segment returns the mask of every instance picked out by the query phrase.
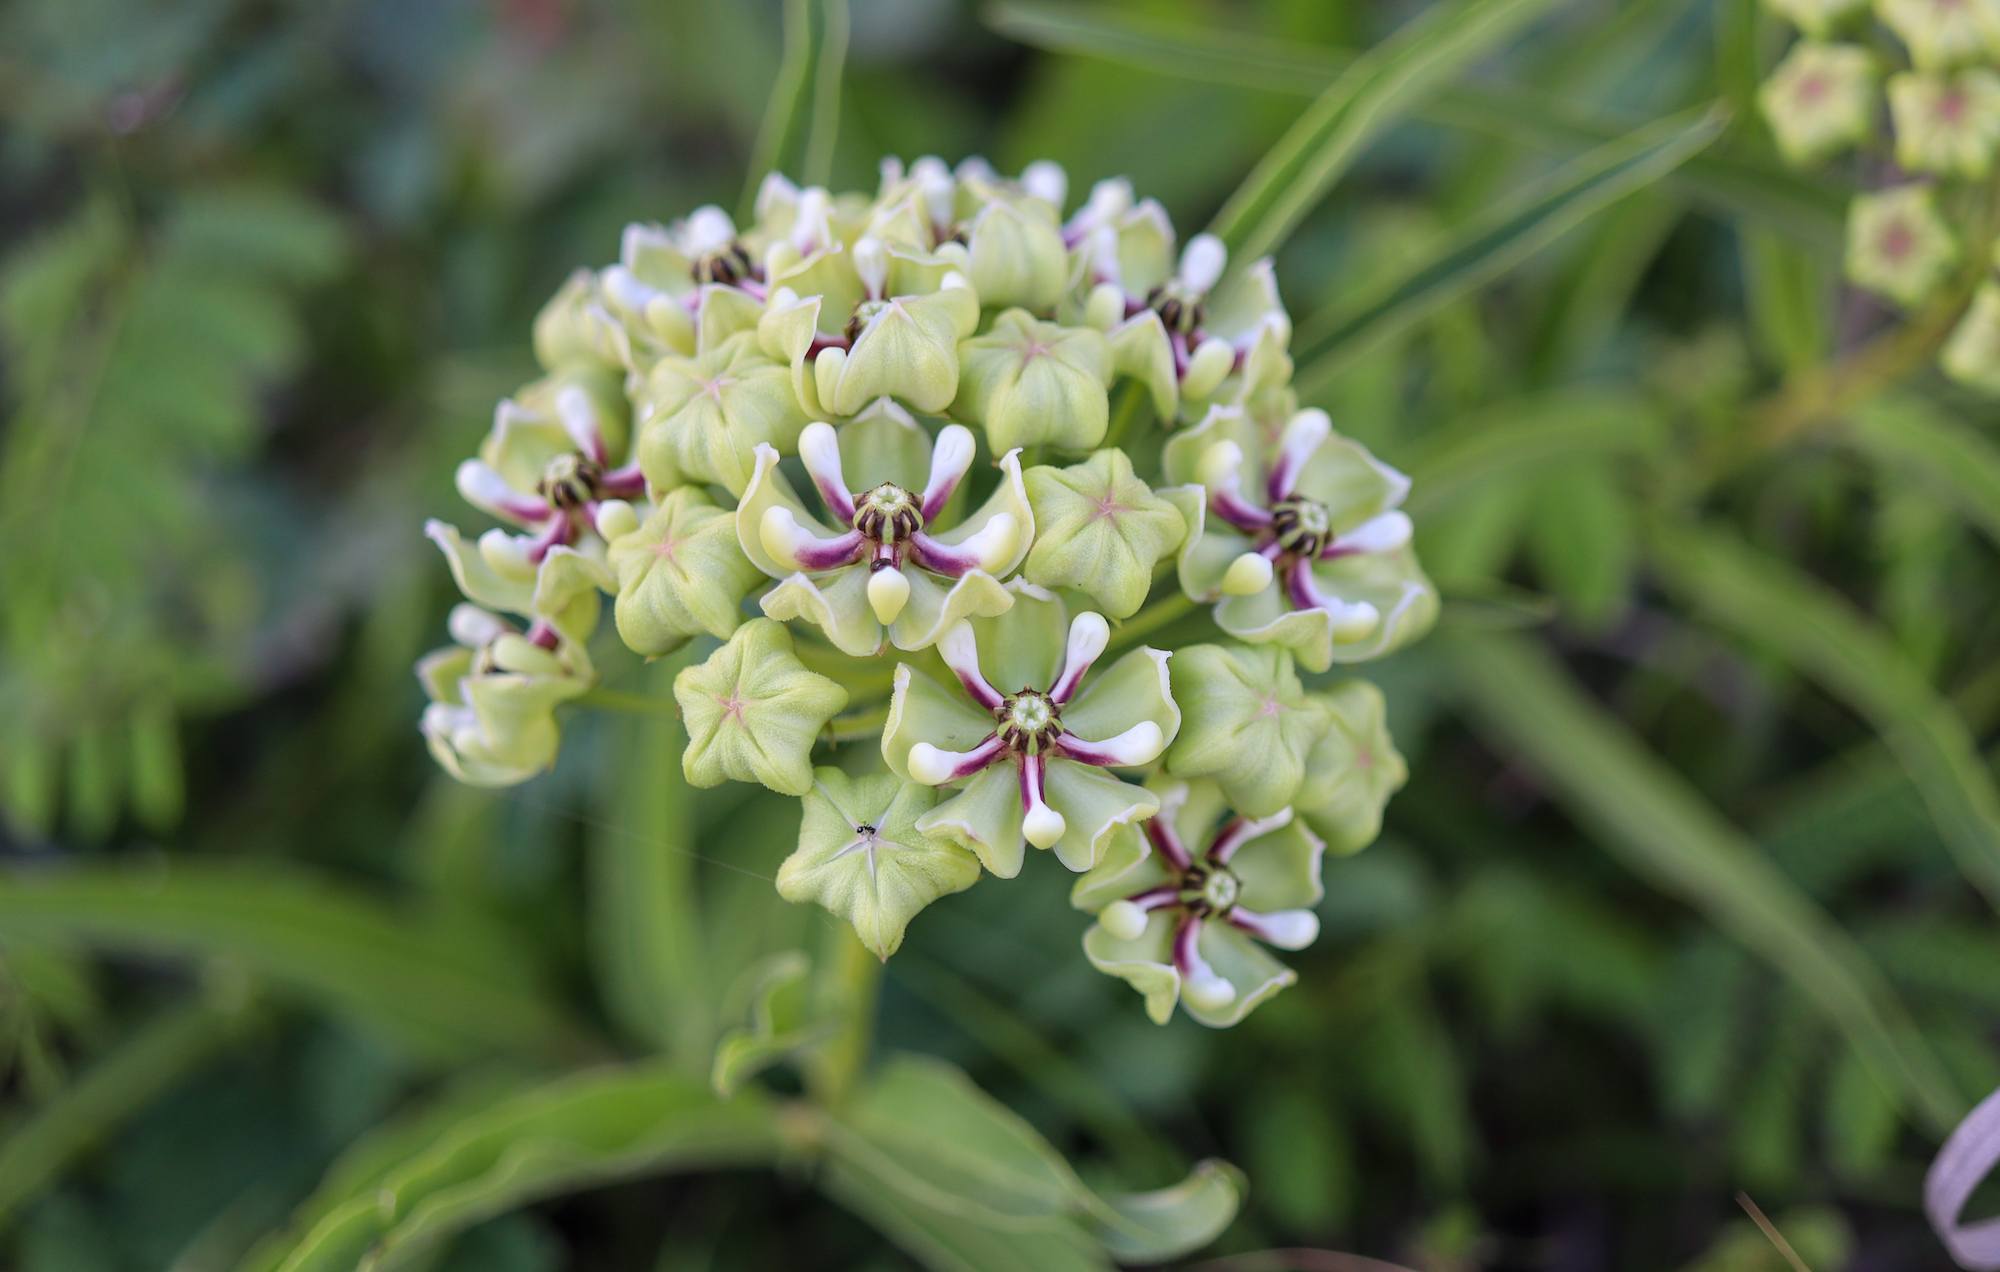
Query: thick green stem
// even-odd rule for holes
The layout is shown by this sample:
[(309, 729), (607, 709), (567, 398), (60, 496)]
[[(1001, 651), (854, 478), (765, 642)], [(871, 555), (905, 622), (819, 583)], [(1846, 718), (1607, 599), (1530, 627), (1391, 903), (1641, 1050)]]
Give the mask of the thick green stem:
[(822, 950), (815, 993), (822, 1014), (839, 1020), (837, 1032), (810, 1057), (806, 1075), (808, 1086), (817, 1103), (835, 1110), (852, 1094), (865, 1069), (872, 1048), (876, 1009), (883, 963), (865, 947), (847, 924), (834, 925)]
[(1162, 629), (1192, 613), (1197, 604), (1179, 591), (1147, 607), (1112, 631), (1107, 647), (1107, 653), (1120, 651), (1138, 643)]

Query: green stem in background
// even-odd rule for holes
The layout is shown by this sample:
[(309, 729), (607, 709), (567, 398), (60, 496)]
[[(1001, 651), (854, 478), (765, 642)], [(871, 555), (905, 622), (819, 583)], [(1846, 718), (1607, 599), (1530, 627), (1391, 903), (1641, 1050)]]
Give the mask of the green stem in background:
[(799, 127), (801, 106), (809, 101), (808, 82), (813, 73), (811, 0), (785, 0), (783, 54), (749, 162), (745, 189), (739, 202), (738, 223), (747, 224), (754, 218), (756, 197), (765, 176), (783, 164), (790, 144)]
[(847, 0), (820, 0), (822, 27), (820, 47), (815, 67), (812, 100), (813, 110), (802, 168), (802, 179), (806, 185), (824, 185), (830, 183), (839, 123), (842, 74), (849, 38), (849, 17)]
[(679, 707), (671, 696), (659, 697), (599, 687), (590, 690), (575, 700), (578, 706), (630, 714), (658, 714), (677, 715)]
[(889, 703), (884, 701), (870, 709), (854, 713), (837, 716), (830, 720), (822, 735), (823, 740), (832, 743), (850, 742), (878, 737), (886, 725), (889, 712)]
[(1112, 630), (1107, 647), (1107, 653), (1116, 652), (1138, 643), (1163, 628), (1191, 614), (1196, 608), (1196, 603), (1178, 590), (1167, 597), (1150, 605)]
[(865, 947), (847, 923), (827, 924), (827, 939), (820, 952), (818, 978), (814, 989), (819, 1015), (838, 1021), (836, 1033), (810, 1056), (806, 1064), (806, 1082), (816, 1102), (826, 1109), (837, 1110), (852, 1093), (865, 1068), (871, 1051), (883, 962)]

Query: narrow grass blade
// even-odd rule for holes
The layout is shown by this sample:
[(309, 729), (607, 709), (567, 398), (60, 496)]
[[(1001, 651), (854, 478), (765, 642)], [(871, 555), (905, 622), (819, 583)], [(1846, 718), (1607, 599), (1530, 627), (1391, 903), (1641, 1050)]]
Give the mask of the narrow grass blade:
[(1414, 481), (1406, 505), (1414, 516), (1448, 510), (1500, 483), (1519, 481), (1568, 461), (1622, 453), (1655, 451), (1664, 441), (1664, 429), (1655, 409), (1642, 398), (1601, 389), (1565, 389), (1506, 400), (1425, 438), (1407, 452), (1391, 457)]
[(810, 127), (809, 114), (815, 105), (813, 83), (815, 77), (814, 0), (785, 0), (783, 15), (783, 53), (752, 151), (744, 190), (739, 202), (738, 221), (746, 225), (753, 217), (757, 193), (765, 177), (795, 161)]
[(1283, 41), (1219, 28), (1196, 26), (1092, 4), (1044, 3), (1033, 0), (996, 0), (981, 11), (985, 23), (996, 32), (1022, 43), (1057, 52), (1083, 55), (1180, 78), (1311, 96), (1320, 94), (1355, 60), (1352, 51)]
[(1477, 724), (1510, 754), (1521, 756), (1547, 781), (1550, 793), (1602, 843), (1648, 880), (1683, 899), (1786, 976), (1852, 1044), (1878, 1082), (1923, 1126), (1941, 1133), (1963, 1113), (1966, 1103), (1912, 1024), (1890, 987), (1849, 935), (1784, 876), (1759, 849), (1609, 713), (1597, 706), (1548, 654), (1519, 636), (1460, 633), (1445, 645), (1455, 681)]
[(2000, 546), (2000, 449), (1982, 434), (1929, 404), (1911, 397), (1893, 395), (1856, 409), (1842, 434), (1851, 445), (1878, 462), (1904, 470), (1951, 503), (1995, 543)]
[(1553, 0), (1464, 0), (1434, 5), (1375, 48), (1362, 55), (1325, 90), (1255, 168), (1222, 209), (1209, 229), (1224, 239), (1238, 259), (1251, 260), (1274, 251), (1352, 165), (1365, 146), (1478, 57), (1492, 50), (1550, 7)]
[(1665, 119), (1578, 158), (1466, 226), (1413, 269), (1333, 312), (1301, 324), (1294, 350), (1300, 393), (1308, 397), (1337, 373), (1384, 342), (1488, 282), (1609, 204), (1660, 179), (1719, 136), (1727, 117), (1720, 109), (1703, 108)]
[(1655, 534), (1655, 556), (1669, 587), (1711, 620), (1754, 643), (1772, 649), (1867, 719), (1909, 774), (1964, 874), (1995, 906), (2000, 906), (2000, 794), (1966, 724), (1881, 629), (1822, 584), (1719, 533), (1663, 526)]

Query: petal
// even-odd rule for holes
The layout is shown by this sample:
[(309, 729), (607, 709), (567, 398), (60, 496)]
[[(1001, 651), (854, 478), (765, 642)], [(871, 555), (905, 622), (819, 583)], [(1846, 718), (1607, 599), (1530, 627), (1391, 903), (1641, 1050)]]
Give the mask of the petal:
[(1003, 762), (992, 765), (969, 778), (960, 792), (917, 819), (917, 828), (930, 836), (946, 838), (972, 851), (989, 872), (1000, 878), (1011, 879), (1019, 873), (1024, 859), (1026, 843), (1022, 828), (1024, 814), (1017, 763)]
[(1173, 682), (1167, 671), (1168, 652), (1142, 647), (1132, 651), (1100, 672), (1076, 700), (1063, 709), (1063, 727), (1087, 742), (1099, 742), (1118, 735), (1144, 719), (1158, 725), (1168, 747), (1181, 732), (1181, 708), (1174, 703)]
[(1353, 556), (1316, 563), (1312, 568), (1314, 584), (1323, 596), (1349, 604), (1365, 602), (1374, 605), (1380, 617), (1360, 640), (1337, 640), (1333, 613), (1323, 609), (1292, 610), (1280, 579), (1261, 592), (1250, 596), (1225, 597), (1215, 610), (1216, 623), (1232, 636), (1251, 644), (1274, 644), (1290, 649), (1307, 671), (1320, 672), (1334, 664), (1366, 661), (1401, 648), (1429, 632), (1438, 612), (1437, 590), (1422, 572), (1411, 549), (1396, 552)]
[(1294, 488), (1296, 493), (1327, 505), (1333, 533), (1340, 534), (1402, 504), (1411, 484), (1408, 477), (1373, 457), (1362, 444), (1337, 435), (1327, 437), (1311, 454), (1299, 472)]
[(1037, 532), (1036, 521), (1016, 452), (1009, 451), (996, 462), (1003, 475), (1000, 483), (981, 508), (949, 531), (933, 532), (933, 537), (944, 544), (956, 546), (985, 531), (995, 516), (1003, 513), (1015, 517), (1018, 533), (1018, 545), (1013, 559), (1003, 563), (1001, 568), (991, 571), (996, 578), (1003, 578), (1017, 567), (1029, 551)]
[(912, 493), (924, 489), (930, 464), (931, 439), (909, 413), (891, 399), (879, 399), (837, 430), (843, 466), (854, 492), (863, 492), (890, 481)]
[(908, 778), (907, 757), (911, 748), (921, 741), (947, 751), (968, 751), (993, 732), (994, 717), (969, 705), (961, 693), (945, 687), (927, 675), (905, 664), (898, 664), (890, 708), (881, 740), (883, 756), (890, 769), (901, 777)]
[(1117, 830), (1143, 820), (1159, 810), (1158, 796), (1144, 787), (1122, 781), (1098, 768), (1052, 756), (1046, 761), (1045, 800), (1065, 818), (1065, 832), (1053, 847), (1058, 859), (1072, 871), (1083, 872), (1102, 861)]
[(761, 529), (764, 515), (774, 506), (790, 511), (799, 526), (818, 537), (833, 538), (841, 531), (828, 526), (809, 512), (780, 468), (780, 454), (771, 445), (760, 445), (754, 449), (752, 472), (738, 505), (735, 524), (740, 550), (750, 562), (770, 577), (783, 579), (795, 572), (793, 568), (774, 559), (763, 545)]
[(760, 607), (768, 617), (782, 621), (800, 619), (817, 625), (832, 644), (848, 655), (867, 658), (881, 651), (883, 630), (866, 595), (870, 568), (864, 563), (844, 567), (815, 576), (797, 572), (786, 577), (760, 599)]
[(468, 599), (485, 608), (526, 616), (533, 615), (535, 588), (532, 583), (507, 579), (496, 573), (476, 547), (465, 542), (456, 527), (433, 518), (425, 523), (425, 533), (442, 549), (458, 588)]
[(1241, 885), (1238, 902), (1253, 911), (1266, 912), (1313, 908), (1322, 898), (1321, 865), (1325, 844), (1296, 818), (1289, 823), (1244, 842), (1230, 861), (1230, 869)]
[(1220, 1010), (1202, 1009), (1183, 999), (1182, 1008), (1199, 1023), (1219, 1029), (1237, 1024), (1255, 1007), (1281, 989), (1297, 982), (1296, 973), (1266, 953), (1256, 941), (1223, 922), (1204, 922), (1198, 940), (1198, 950), (1213, 970), (1236, 988), (1235, 998)]
[(1179, 391), (1172, 346), (1163, 324), (1155, 312), (1147, 310), (1118, 324), (1107, 334), (1114, 375), (1132, 378), (1146, 386), (1157, 414), (1162, 421), (1173, 421), (1179, 409)]
[(819, 335), (818, 322), (822, 304), (821, 296), (811, 295), (788, 303), (773, 306), (760, 318), (757, 330), (759, 349), (772, 361), (789, 367), (795, 396), (806, 414), (817, 419), (826, 413), (818, 399), (815, 376), (808, 358), (815, 337)]
[(549, 551), (538, 569), (535, 591), (531, 604), (531, 616), (546, 620), (581, 651), (594, 631), (601, 612), (603, 592), (617, 592), (617, 579), (605, 562), (568, 547), (558, 546)]
[(972, 621), (980, 656), (980, 664), (990, 684), (1003, 695), (1013, 695), (1025, 688), (1047, 690), (1053, 683), (1062, 663), (1069, 623), (1066, 607), (1056, 595), (1017, 579), (1005, 585), (1015, 598), (1015, 603), (1004, 615)]
[(1167, 883), (1174, 878), (1153, 850), (1141, 826), (1135, 823), (1117, 829), (1109, 839), (1099, 862), (1075, 881), (1071, 891), (1071, 902), (1076, 908), (1095, 912), (1110, 903)]
[(952, 581), (908, 565), (902, 571), (911, 586), (910, 598), (888, 631), (895, 647), (911, 652), (931, 647), (946, 628), (961, 619), (997, 617), (1007, 612), (1015, 603), (1015, 595), (990, 575), (975, 569)]
[(1180, 913), (1178, 909), (1151, 912), (1145, 932), (1133, 940), (1121, 940), (1094, 923), (1083, 936), (1083, 946), (1087, 959), (1100, 971), (1127, 981), (1144, 996), (1147, 1015), (1157, 1024), (1166, 1024), (1180, 995), (1180, 976), (1172, 961), (1172, 937)]

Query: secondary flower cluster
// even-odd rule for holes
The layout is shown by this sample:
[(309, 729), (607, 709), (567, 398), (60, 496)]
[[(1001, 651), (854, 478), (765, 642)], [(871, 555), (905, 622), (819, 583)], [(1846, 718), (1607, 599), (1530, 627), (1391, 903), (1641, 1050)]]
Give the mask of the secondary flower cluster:
[[(1872, 0), (1783, 0), (1767, 0), (1771, 7), (1798, 27), (1803, 34), (1759, 90), (1759, 103), (1783, 154), (1796, 165), (1814, 165), (1855, 147), (1887, 149), (1877, 132), (1884, 87), (1893, 137), (1893, 177), (1886, 187), (1857, 195), (1849, 209), (1846, 272), (1854, 282), (1904, 307), (1916, 307), (1941, 290), (1975, 253), (1989, 253), (1991, 211), (1988, 183), (2000, 141), (2000, 0)], [(1943, 370), (1964, 383), (2000, 394), (2000, 258), (1969, 262), (1980, 272), (1979, 286), (1939, 357)], [(1896, 37), (1879, 37), (1874, 19)]]
[[(1300, 948), (1315, 937), (1321, 854), (1365, 847), (1405, 770), (1385, 730), (1382, 695), (1366, 680), (1302, 681), (1408, 644), (1432, 624), (1438, 600), (1411, 551), (1405, 479), (1295, 400), (1289, 327), (1267, 260), (1231, 271), (1223, 242), (1203, 234), (1179, 246), (1165, 211), (1120, 180), (1102, 181), (1066, 219), (1067, 177), (1046, 161), (1006, 180), (980, 162), (887, 161), (874, 198), (766, 180), (750, 227), (709, 206), (672, 225), (628, 226), (618, 264), (574, 275), (535, 321), (534, 348), (546, 374), (499, 405), (491, 433), (456, 475), (464, 499), (501, 522), (472, 541), (438, 521), (428, 525), (469, 602), (452, 613), (453, 646), (423, 659), (424, 733), (439, 763), (467, 783), (511, 785), (550, 767), (560, 746), (556, 707), (588, 694), (597, 676), (587, 648), (608, 594), (622, 642), (650, 659), (702, 637), (718, 643), (674, 682), (693, 785), (749, 780), (803, 800), (799, 847), (777, 878), (783, 896), (825, 905), (886, 959), (918, 910), (988, 874), (1011, 879), (1033, 845), (1078, 874), (1074, 903), (1100, 916), (1084, 947), (1099, 968), (1133, 982), (1161, 1022), (1178, 1002), (1204, 1024), (1229, 1025), (1294, 976), (1261, 947)], [(1139, 635), (1172, 631), (1197, 641), (1169, 651), (1140, 644)], [(880, 734), (878, 750), (829, 743)]]

